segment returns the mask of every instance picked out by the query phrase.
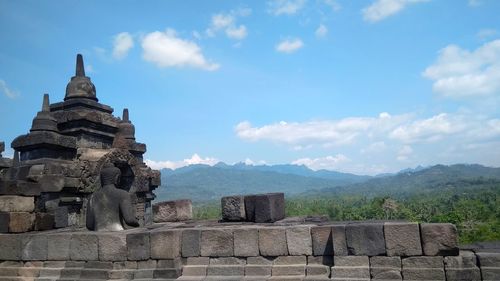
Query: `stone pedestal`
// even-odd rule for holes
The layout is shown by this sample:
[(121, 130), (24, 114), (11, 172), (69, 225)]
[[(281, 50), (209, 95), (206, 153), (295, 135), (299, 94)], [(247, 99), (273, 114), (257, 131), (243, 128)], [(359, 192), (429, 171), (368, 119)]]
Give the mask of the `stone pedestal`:
[(187, 199), (182, 199), (184, 200), (166, 201), (157, 203), (153, 205), (153, 221), (158, 223), (159, 222), (168, 222), (183, 221), (192, 219), (193, 215), (192, 210), (192, 204), (191, 200)]

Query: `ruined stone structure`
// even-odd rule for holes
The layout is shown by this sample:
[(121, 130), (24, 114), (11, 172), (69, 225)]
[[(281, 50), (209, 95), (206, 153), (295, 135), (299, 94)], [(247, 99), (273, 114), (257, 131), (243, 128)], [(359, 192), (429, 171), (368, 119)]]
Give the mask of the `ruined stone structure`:
[(128, 109), (124, 109), (122, 119), (112, 116), (113, 108), (98, 102), (95, 86), (85, 74), (82, 55), (77, 55), (76, 72), (66, 87), (66, 94), (63, 102), (50, 104), (48, 94), (44, 94), (42, 107), (33, 120), (30, 132), (15, 139), (10, 146), (15, 150), (13, 161), (9, 161), (0, 157), (0, 211), (5, 219), (1, 223), (0, 232), (25, 232), (33, 230), (45, 230), (53, 228), (76, 227), (85, 227), (85, 215), (89, 196), (100, 187), (100, 171), (106, 163), (112, 163), (121, 170), (120, 188), (130, 193), (137, 217), (142, 226), (152, 222), (151, 202), (154, 198), (153, 190), (160, 185), (160, 173), (146, 166), (143, 161), (143, 155), (146, 151), (146, 145), (135, 141), (135, 129), (129, 118)]
[[(307, 281), (322, 280), (355, 281), (383, 280), (500, 281), (500, 249), (459, 249), (457, 228), (447, 223), (422, 223), (386, 221), (350, 222), (330, 222), (323, 218), (285, 218), (285, 195), (281, 193), (229, 196), (221, 199), (221, 221), (193, 221), (190, 199), (156, 203), (153, 224), (151, 212), (152, 191), (160, 184), (159, 172), (149, 169), (142, 161), (145, 145), (135, 142), (134, 128), (125, 109), (121, 119), (113, 116), (111, 107), (98, 103), (94, 86), (84, 72), (82, 57), (78, 55), (76, 73), (67, 86), (64, 102), (49, 104), (48, 94), (44, 96), (42, 109), (34, 119), (30, 132), (11, 142), (15, 152), (13, 160), (0, 157), (0, 281), (26, 280), (41, 281), (66, 280), (155, 280), (159, 281), (180, 280), (288, 280)], [(121, 230), (116, 212), (123, 207), (117, 200), (127, 201), (126, 190), (131, 199), (125, 206), (133, 205), (140, 225), (136, 228)], [(113, 231), (89, 231), (85, 226), (87, 214), (97, 223), (89, 222), (89, 226)], [(128, 213), (128, 222), (137, 225), (137, 221)], [(5, 146), (0, 142), (0, 154)], [(99, 217), (104, 212), (110, 218)], [(117, 226), (109, 228), (108, 221)], [(113, 200), (113, 204), (99, 204)]]

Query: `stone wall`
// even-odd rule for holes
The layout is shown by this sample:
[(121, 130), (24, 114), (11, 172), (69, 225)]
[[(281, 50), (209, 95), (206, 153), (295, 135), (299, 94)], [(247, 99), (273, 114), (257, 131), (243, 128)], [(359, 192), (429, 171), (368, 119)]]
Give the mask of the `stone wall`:
[(448, 280), (500, 280), (500, 253), (479, 253), (458, 250), (456, 228), (450, 224), (423, 224), (400, 222), (365, 222), (343, 223), (278, 223), (272, 224), (230, 223), (205, 222), (193, 222), (156, 224), (151, 227), (111, 233), (101, 233), (85, 231), (66, 231), (34, 232), (22, 234), (0, 234), (0, 280), (28, 280), (10, 278), (33, 277), (29, 280), (77, 280), (81, 279), (104, 280), (114, 279), (129, 280), (133, 279), (186, 280)]

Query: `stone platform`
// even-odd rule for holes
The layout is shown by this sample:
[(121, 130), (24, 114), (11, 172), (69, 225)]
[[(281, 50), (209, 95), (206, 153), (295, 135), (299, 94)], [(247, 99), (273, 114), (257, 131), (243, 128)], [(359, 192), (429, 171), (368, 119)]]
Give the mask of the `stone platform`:
[(489, 253), (458, 250), (456, 227), (451, 224), (423, 224), (403, 222), (314, 222), (301, 219), (287, 219), (270, 224), (240, 223), (220, 223), (213, 221), (195, 221), (155, 224), (145, 228), (132, 229), (119, 232), (93, 232), (77, 229), (65, 229), (19, 234), (0, 234), (0, 280), (236, 280), (462, 280), (500, 280), (500, 253)]

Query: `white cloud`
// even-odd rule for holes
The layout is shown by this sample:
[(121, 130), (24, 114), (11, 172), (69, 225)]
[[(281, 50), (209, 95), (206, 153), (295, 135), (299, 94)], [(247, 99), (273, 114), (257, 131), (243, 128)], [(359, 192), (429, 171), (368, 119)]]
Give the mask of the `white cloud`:
[(273, 0), (268, 2), (268, 4), (269, 12), (277, 16), (285, 14), (288, 15), (292, 15), (296, 13), (303, 8), (306, 2), (306, 0)]
[(500, 92), (500, 40), (495, 40), (486, 43), (473, 51), (466, 50), (454, 45), (450, 45), (446, 47), (439, 52), (439, 56), (434, 64), (430, 66), (423, 72), (423, 76), (429, 79), (433, 80), (433, 91), (443, 96), (455, 98), (485, 96), (499, 94)]
[(243, 25), (238, 26), (237, 28), (233, 26), (227, 28), (226, 31), (226, 33), (229, 38), (236, 39), (240, 40), (245, 38), (247, 35), (247, 30), (245, 26)]
[(324, 25), (322, 24), (321, 23), (317, 29), (316, 29), (315, 33), (316, 37), (321, 38), (326, 36), (328, 32), (328, 28)]
[(164, 32), (156, 31), (145, 35), (142, 41), (143, 55), (144, 60), (148, 61), (155, 64), (159, 67), (191, 67), (211, 71), (217, 70), (220, 66), (218, 64), (207, 61), (207, 60), (202, 53), (201, 48), (195, 43), (191, 41), (179, 38), (174, 29), (168, 29)]
[(130, 49), (134, 47), (134, 42), (132, 36), (127, 32), (123, 32), (114, 36), (113, 43), (113, 49), (112, 54), (115, 59), (122, 59), (126, 57)]
[(208, 37), (215, 37), (219, 31), (224, 31), (227, 37), (232, 39), (241, 40), (245, 38), (248, 34), (247, 29), (245, 25), (237, 25), (236, 22), (239, 17), (245, 17), (251, 14), (252, 10), (248, 8), (242, 8), (237, 10), (233, 10), (228, 13), (221, 13), (213, 15), (211, 21), (210, 26), (206, 29), (206, 33)]
[(413, 153), (413, 151), (412, 147), (408, 145), (404, 145), (398, 152), (397, 159), (399, 161), (404, 161), (408, 160), (409, 156)]
[(200, 157), (197, 153), (193, 154), (191, 158), (184, 159), (179, 161), (156, 161), (148, 159), (144, 161), (148, 166), (154, 169), (164, 169), (162, 168), (175, 169), (180, 168), (186, 166), (197, 164), (204, 164), (212, 166), (219, 162), (219, 160), (215, 158), (208, 157), (204, 158)]
[(364, 20), (371, 22), (377, 22), (386, 18), (387, 17), (394, 15), (401, 11), (409, 5), (415, 3), (421, 2), (425, 2), (427, 0), (377, 0), (367, 7), (362, 10)]
[(495, 29), (480, 29), (477, 34), (478, 38), (482, 40), (486, 40), (487, 39), (497, 35), (498, 33), (499, 32)]
[(378, 153), (385, 151), (387, 148), (387, 146), (385, 142), (383, 141), (379, 141), (372, 143), (366, 147), (360, 150), (361, 154)]
[(301, 39), (297, 38), (293, 39), (288, 39), (284, 40), (277, 45), (276, 45), (275, 49), (279, 52), (288, 53), (292, 53), (298, 50), (304, 46), (304, 44)]
[(323, 3), (332, 8), (333, 11), (337, 11), (341, 9), (341, 6), (337, 1), (333, 0), (324, 0)]
[(11, 99), (17, 98), (20, 95), (19, 92), (16, 91), (9, 88), (7, 84), (4, 80), (0, 79), (0, 92), (1, 92), (7, 97)]
[(338, 154), (334, 156), (329, 156), (318, 158), (301, 158), (296, 160), (291, 163), (293, 164), (300, 165), (304, 165), (313, 170), (318, 170), (322, 169), (331, 170), (338, 169), (340, 165), (346, 162), (349, 162), (350, 160), (348, 157), (342, 154)]

